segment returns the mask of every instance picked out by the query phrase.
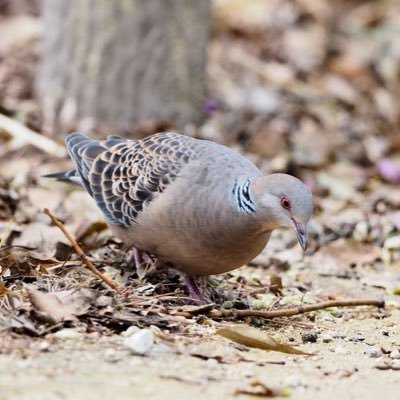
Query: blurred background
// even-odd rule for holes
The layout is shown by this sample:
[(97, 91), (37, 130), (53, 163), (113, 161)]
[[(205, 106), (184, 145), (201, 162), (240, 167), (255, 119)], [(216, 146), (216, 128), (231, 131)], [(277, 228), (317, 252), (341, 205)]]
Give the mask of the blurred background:
[[(260, 379), (268, 378), (293, 392), (293, 399), (342, 398), (398, 398), (400, 287), (400, 0), (110, 0), (0, 0), (0, 382), (2, 398), (42, 399), (50, 390), (56, 398), (116, 398), (159, 398), (159, 392), (170, 398), (243, 398), (239, 393), (253, 393)], [(221, 298), (215, 307), (269, 310), (339, 299), (385, 299), (386, 308), (333, 308), (296, 317), (265, 320), (256, 317), (245, 321), (317, 356), (296, 358), (229, 345), (224, 339), (216, 337), (214, 327), (226, 322), (199, 315), (189, 320), (172, 314), (187, 304), (186, 291), (173, 269), (140, 279), (119, 240), (112, 237), (102, 216), (86, 192), (40, 176), (72, 168), (63, 143), (67, 134), (77, 129), (97, 139), (112, 134), (137, 139), (167, 129), (225, 144), (252, 160), (264, 173), (285, 172), (301, 178), (313, 192), (316, 209), (308, 227), (311, 243), (304, 254), (291, 231), (274, 231), (266, 249), (248, 265), (209, 281)], [(127, 297), (123, 299), (101, 284), (96, 276), (86, 269), (63, 234), (42, 211), (48, 208), (80, 243), (89, 259), (105, 274), (123, 287)], [(158, 336), (151, 357), (133, 356), (121, 347), (126, 331), (150, 326)], [(265, 397), (277, 395), (268, 384), (260, 383)], [(65, 308), (69, 322), (63, 323)]]
[[(370, 176), (396, 183), (400, 182), (399, 148), (400, 46), (398, 39), (400, 22), (400, 6), (397, 1), (251, 0), (224, 0), (189, 2), (176, 0), (143, 2), (138, 0), (99, 3), (94, 0), (0, 1), (0, 113), (59, 143), (69, 131), (81, 130), (97, 138), (116, 133), (128, 137), (139, 137), (167, 129), (176, 129), (187, 134), (239, 147), (265, 170), (289, 170), (299, 175), (299, 169), (313, 181), (315, 170), (324, 169), (330, 177), (322, 176), (322, 186), (329, 186), (332, 180), (353, 177), (350, 186), (356, 191)], [(15, 178), (12, 163), (20, 163), (23, 154), (43, 151), (55, 155), (53, 147), (21, 133), (2, 119), (0, 124), (1, 172), (7, 178)], [(348, 190), (337, 190), (344, 197), (354, 196)]]

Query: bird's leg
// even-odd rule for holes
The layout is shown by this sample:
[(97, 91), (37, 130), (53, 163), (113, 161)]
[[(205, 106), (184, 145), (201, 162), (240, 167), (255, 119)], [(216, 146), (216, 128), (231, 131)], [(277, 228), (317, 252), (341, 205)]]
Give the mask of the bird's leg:
[(210, 302), (203, 294), (202, 290), (199, 287), (196, 281), (196, 277), (189, 275), (185, 274), (183, 275), (184, 281), (189, 291), (189, 295), (190, 299), (196, 303), (202, 304), (206, 304)]
[(133, 261), (135, 265), (138, 277), (141, 279), (148, 275), (150, 271), (157, 267), (157, 262), (153, 259), (151, 255), (145, 251), (140, 250), (135, 247), (131, 248), (132, 253), (128, 261), (129, 263)]
[(134, 246), (131, 250), (131, 252), (132, 250), (131, 257), (129, 257), (129, 261), (134, 261), (135, 267), (138, 268), (142, 265), (143, 261), (142, 255), (140, 251), (135, 247)]

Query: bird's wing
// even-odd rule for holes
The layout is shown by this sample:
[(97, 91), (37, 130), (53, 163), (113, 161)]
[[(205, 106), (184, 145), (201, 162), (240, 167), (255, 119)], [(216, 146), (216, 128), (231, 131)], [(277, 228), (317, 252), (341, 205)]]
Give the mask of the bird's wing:
[(82, 185), (95, 200), (109, 222), (118, 225), (129, 226), (135, 223), (138, 214), (175, 179), (180, 170), (192, 159), (197, 158), (194, 149), (198, 141), (189, 137), (173, 133), (160, 133), (141, 140), (128, 140), (113, 136), (101, 141), (93, 140), (79, 133), (74, 133), (67, 137), (67, 146), (81, 180)]

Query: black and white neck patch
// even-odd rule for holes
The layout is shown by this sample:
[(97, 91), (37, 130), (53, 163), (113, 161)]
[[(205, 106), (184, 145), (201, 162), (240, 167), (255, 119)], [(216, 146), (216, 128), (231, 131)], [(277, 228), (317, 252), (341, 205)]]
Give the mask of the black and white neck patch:
[(232, 191), (234, 198), (235, 203), (239, 211), (243, 212), (247, 214), (251, 214), (255, 212), (256, 206), (254, 202), (251, 197), (249, 189), (251, 181), (247, 180), (240, 184), (237, 181), (235, 184)]

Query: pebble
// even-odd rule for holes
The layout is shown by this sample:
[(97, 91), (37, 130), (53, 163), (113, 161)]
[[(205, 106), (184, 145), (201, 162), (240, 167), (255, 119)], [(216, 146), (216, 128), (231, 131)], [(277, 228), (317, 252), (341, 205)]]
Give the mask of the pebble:
[(64, 340), (74, 340), (82, 338), (83, 334), (76, 329), (72, 328), (64, 328), (54, 333), (53, 336)]
[(301, 336), (303, 343), (314, 343), (316, 342), (318, 338), (318, 334), (317, 333), (309, 332), (310, 333), (305, 333), (301, 335)]
[(328, 343), (332, 341), (333, 339), (333, 337), (329, 334), (326, 333), (322, 335), (321, 334), (321, 338), (324, 343)]
[(370, 227), (368, 222), (366, 221), (361, 221), (356, 224), (356, 225), (353, 232), (353, 238), (357, 241), (361, 242), (365, 241), (368, 237), (368, 235)]
[(44, 352), (49, 351), (49, 350), (51, 346), (51, 344), (47, 341), (42, 341), (41, 343), (40, 341), (38, 348), (39, 350)]
[(394, 350), (390, 352), (390, 358), (393, 359), (400, 359), (400, 351), (398, 350)]
[(384, 243), (384, 248), (391, 249), (400, 249), (400, 235), (395, 235), (397, 236), (393, 236), (386, 239)]
[(394, 360), (392, 363), (392, 369), (395, 370), (400, 370), (400, 360)]
[(369, 357), (374, 358), (378, 358), (382, 356), (382, 350), (376, 347), (370, 347), (372, 348), (368, 348), (364, 353), (368, 355)]
[(356, 342), (360, 342), (365, 341), (365, 337), (361, 335), (357, 335), (359, 336), (356, 336), (352, 338), (351, 337), (351, 341)]
[(120, 360), (121, 358), (120, 354), (117, 353), (115, 349), (111, 348), (110, 348), (106, 350), (104, 354), (104, 357), (107, 362), (114, 363)]
[(130, 336), (128, 336), (124, 339), (123, 344), (126, 347), (134, 354), (143, 355), (148, 354), (154, 344), (154, 336), (153, 332), (149, 329), (143, 329)]
[(400, 360), (395, 360), (391, 362), (386, 362), (377, 364), (375, 367), (376, 368), (380, 370), (396, 370), (396, 371), (400, 370)]
[(231, 301), (225, 301), (221, 306), (222, 309), (232, 309), (234, 307), (234, 303)]
[(327, 331), (327, 335), (328, 333), (332, 338), (336, 339), (340, 338), (338, 339), (344, 339), (348, 336), (346, 334), (342, 332), (332, 331)]

